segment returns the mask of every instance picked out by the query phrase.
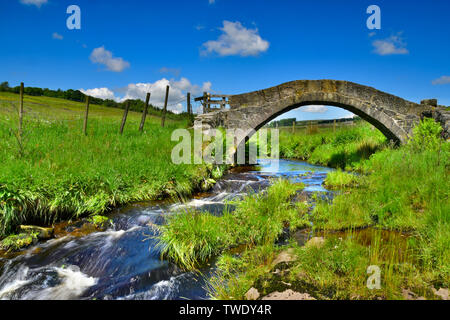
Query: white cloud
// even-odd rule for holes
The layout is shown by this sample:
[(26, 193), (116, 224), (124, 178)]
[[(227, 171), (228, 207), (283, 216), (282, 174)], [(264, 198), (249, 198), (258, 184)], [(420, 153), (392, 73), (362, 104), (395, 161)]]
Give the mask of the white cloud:
[(409, 52), (407, 48), (406, 49), (406, 44), (404, 40), (401, 36), (401, 32), (396, 35), (393, 35), (386, 39), (382, 40), (373, 40), (372, 44), (374, 48), (374, 52), (379, 55), (395, 55), (408, 54)]
[(214, 4), (215, 2), (215, 0), (208, 0), (209, 2), (209, 4)]
[(183, 109), (183, 105), (180, 103), (177, 104), (171, 108), (168, 110), (170, 110), (175, 113), (177, 114), (182, 113)]
[(64, 37), (56, 32), (55, 31), (52, 35), (52, 38), (58, 40), (63, 40)]
[(229, 56), (233, 55), (248, 56), (256, 56), (261, 53), (267, 51), (269, 47), (269, 42), (261, 38), (258, 33), (258, 29), (248, 29), (242, 26), (240, 22), (223, 21), (223, 27), (219, 29), (223, 32), (217, 40), (212, 40), (208, 41), (203, 44), (202, 54), (207, 55), (212, 53), (216, 53), (221, 56)]
[(192, 84), (187, 78), (182, 78), (179, 80), (170, 80), (163, 78), (152, 83), (133, 83), (123, 88), (118, 89), (114, 91), (108, 88), (80, 89), (80, 91), (88, 95), (104, 99), (111, 99), (120, 102), (130, 99), (140, 99), (144, 101), (146, 96), (147, 92), (151, 92), (151, 98), (150, 103), (155, 106), (162, 108), (164, 104), (166, 90), (166, 86), (170, 85), (169, 95), (168, 110), (177, 113), (183, 112), (183, 107), (186, 101), (186, 93), (189, 92), (193, 95), (200, 95), (204, 91), (210, 91), (211, 87), (211, 82), (206, 82), (201, 85), (203, 86)]
[(102, 64), (106, 66), (107, 70), (115, 72), (121, 72), (130, 67), (130, 63), (126, 61), (121, 58), (113, 58), (112, 52), (107, 50), (102, 46), (93, 50), (90, 56), (90, 60), (94, 63)]
[(97, 98), (114, 100), (118, 101), (120, 99), (119, 98), (115, 96), (114, 92), (110, 90), (107, 88), (95, 88), (93, 89), (87, 89), (89, 90), (80, 89), (81, 92), (87, 95)]
[(200, 91), (205, 92), (209, 92), (211, 91), (212, 83), (208, 81), (209, 82), (204, 82), (202, 86), (202, 90)]
[(304, 112), (315, 113), (324, 113), (328, 111), (328, 109), (326, 106), (320, 105), (309, 105), (299, 109)]
[(30, 5), (35, 5), (37, 7), (41, 7), (41, 5), (45, 4), (49, 1), (47, 0), (21, 0), (19, 1), (23, 4)]
[(433, 85), (439, 85), (450, 84), (450, 76), (441, 76), (441, 77), (434, 80), (432, 82)]
[(166, 85), (170, 86), (169, 94), (168, 109), (173, 111), (175, 110), (179, 110), (179, 104), (186, 102), (186, 92), (191, 92), (191, 94), (196, 95), (200, 94), (201, 92), (211, 88), (211, 83), (205, 82), (202, 86), (194, 85), (186, 78), (182, 78), (177, 81), (164, 78), (152, 83), (143, 83), (129, 84), (125, 90), (125, 95), (121, 100), (132, 99), (140, 99), (144, 100), (147, 92), (151, 92), (151, 103), (161, 108), (164, 104), (166, 89)]
[(345, 119), (354, 118), (357, 116), (355, 114), (348, 112), (349, 113), (345, 115), (341, 118)]

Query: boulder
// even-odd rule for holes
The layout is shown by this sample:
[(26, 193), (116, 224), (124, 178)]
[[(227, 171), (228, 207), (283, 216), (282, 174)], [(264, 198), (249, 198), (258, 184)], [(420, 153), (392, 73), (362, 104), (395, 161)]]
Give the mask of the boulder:
[(281, 263), (288, 263), (296, 260), (297, 259), (295, 255), (294, 250), (291, 248), (281, 252), (274, 260), (272, 263), (273, 268), (274, 267)]
[(268, 295), (262, 298), (262, 300), (316, 300), (316, 299), (307, 293), (302, 293), (296, 292), (290, 289), (289, 289), (282, 292), (278, 292), (278, 291), (271, 293)]
[(307, 247), (315, 247), (320, 248), (324, 245), (325, 241), (326, 240), (322, 237), (313, 237), (304, 245)]
[(22, 234), (11, 235), (0, 241), (0, 250), (11, 251), (18, 251), (24, 248), (28, 247), (37, 243), (38, 241), (37, 235), (34, 233), (20, 233)]
[(413, 292), (407, 289), (402, 289), (402, 294), (405, 300), (427, 300), (423, 297), (419, 297)]
[(245, 294), (245, 298), (248, 300), (256, 300), (260, 297), (260, 293), (259, 292), (256, 288), (252, 287), (252, 288), (248, 290), (249, 291)]
[(444, 288), (440, 288), (439, 290), (432, 288), (434, 294), (439, 297), (443, 300), (449, 300), (449, 289)]

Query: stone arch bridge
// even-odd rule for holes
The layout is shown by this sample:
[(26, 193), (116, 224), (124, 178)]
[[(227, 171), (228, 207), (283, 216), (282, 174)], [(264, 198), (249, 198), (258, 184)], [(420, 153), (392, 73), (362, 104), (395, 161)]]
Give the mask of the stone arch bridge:
[(241, 129), (241, 133), (236, 142), (236, 146), (246, 142), (253, 133), (278, 116), (293, 109), (307, 105), (328, 105), (343, 108), (361, 117), (376, 127), (389, 139), (397, 143), (405, 143), (412, 132), (412, 128), (423, 117), (432, 117), (441, 123), (444, 129), (444, 135), (448, 140), (450, 129), (450, 108), (437, 105), (437, 99), (424, 100), (419, 104), (405, 100), (399, 97), (362, 85), (346, 81), (328, 80), (297, 80), (266, 89), (237, 95), (228, 96), (228, 103), (231, 108), (223, 108), (197, 116), (194, 127), (205, 129), (221, 127), (228, 129)]

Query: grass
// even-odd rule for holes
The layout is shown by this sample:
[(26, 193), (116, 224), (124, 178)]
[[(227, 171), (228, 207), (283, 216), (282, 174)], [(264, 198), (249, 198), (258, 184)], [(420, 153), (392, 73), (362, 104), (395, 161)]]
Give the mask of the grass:
[[(362, 171), (358, 176), (338, 170), (328, 176), (326, 184), (342, 191), (331, 202), (317, 198), (315, 207), (309, 216), (305, 204), (299, 203), (301, 210), (293, 210), (289, 183), (280, 181), (268, 189), (268, 194), (252, 195), (237, 203), (237, 211), (218, 217), (203, 213), (175, 215), (161, 230), (160, 240), (166, 256), (186, 267), (192, 267), (217, 255), (217, 272), (209, 282), (209, 292), (213, 299), (244, 299), (247, 291), (253, 286), (263, 295), (276, 291), (291, 289), (303, 293), (307, 292), (317, 299), (404, 299), (406, 291), (430, 299), (437, 299), (432, 290), (450, 287), (450, 213), (449, 144), (439, 138), (440, 126), (430, 119), (425, 119), (414, 131), (414, 136), (408, 144), (395, 149), (382, 143), (375, 148), (380, 150), (369, 157), (374, 136), (365, 125), (349, 129), (315, 148), (316, 157), (333, 159), (335, 153), (344, 154), (342, 165)], [(280, 246), (276, 242), (286, 221), (292, 230), (314, 224), (314, 233), (325, 236), (324, 245), (300, 246), (293, 237), (288, 245)], [(372, 290), (367, 287), (368, 266), (378, 266), (381, 272), (381, 288)], [(295, 261), (274, 265), (275, 260), (280, 252), (289, 250)], [(309, 137), (285, 137), (280, 146), (286, 150), (300, 150), (305, 147), (287, 148), (283, 143), (302, 140), (307, 141)], [(365, 150), (355, 162), (348, 152), (353, 148)], [(240, 244), (245, 244), (237, 251), (229, 250)], [(312, 140), (326, 138), (319, 134), (319, 138), (312, 136)], [(330, 150), (327, 156), (322, 150)]]
[[(317, 299), (403, 299), (403, 288), (409, 288), (418, 296), (423, 296), (430, 299), (436, 299), (427, 281), (428, 274), (424, 273), (414, 264), (407, 245), (403, 245), (399, 256), (398, 240), (381, 238), (381, 230), (370, 230), (371, 236), (369, 242), (362, 242), (357, 232), (347, 233), (346, 237), (329, 236), (322, 246), (300, 246), (294, 242), (282, 247), (267, 245), (255, 247), (238, 256), (229, 254), (222, 255), (217, 264), (218, 270), (209, 283), (209, 293), (213, 299), (227, 300), (232, 299), (245, 299), (245, 293), (252, 287), (256, 288), (262, 297), (275, 291), (281, 292), (289, 289), (302, 293), (308, 293)], [(368, 266), (378, 266), (381, 272), (380, 277), (380, 289), (368, 289)], [(293, 262), (275, 264), (274, 261), (281, 252), (290, 252), (295, 258)]]
[(341, 189), (345, 188), (354, 187), (358, 184), (358, 178), (356, 175), (342, 171), (342, 170), (338, 169), (338, 170), (328, 173), (326, 178), (324, 182), (325, 186), (329, 189)]
[(17, 125), (16, 100), (18, 96), (10, 93), (0, 93), (0, 237), (15, 232), (18, 225), (24, 224), (50, 225), (56, 221), (76, 218), (87, 215), (104, 213), (116, 206), (130, 202), (158, 199), (176, 194), (188, 195), (201, 186), (209, 176), (212, 168), (204, 165), (174, 165), (171, 160), (171, 150), (176, 143), (169, 139), (174, 128), (187, 127), (189, 119), (185, 118), (180, 120), (168, 119), (165, 128), (161, 128), (159, 117), (148, 116), (144, 132), (137, 132), (141, 114), (130, 112), (123, 136), (118, 134), (122, 114), (120, 109), (91, 105), (87, 136), (82, 135), (84, 104), (60, 99), (44, 97), (25, 97), (25, 105), (23, 151), (18, 146), (16, 137)]
[(329, 230), (344, 229), (374, 225), (380, 228), (413, 232), (414, 236), (414, 250), (421, 267), (426, 270), (433, 270), (433, 281), (444, 286), (450, 286), (450, 211), (449, 192), (450, 188), (449, 169), (450, 145), (438, 138), (440, 127), (431, 120), (425, 120), (422, 125), (416, 128), (414, 139), (404, 146), (398, 149), (387, 149), (372, 156), (370, 160), (364, 163), (363, 170), (366, 175), (364, 179), (360, 179), (359, 188), (355, 188), (348, 194), (342, 194), (335, 197), (332, 203), (320, 202), (314, 210), (313, 215), (316, 227)]
[(279, 180), (267, 190), (267, 192), (249, 195), (244, 200), (237, 202), (236, 210), (232, 212), (225, 210), (222, 216), (215, 216), (207, 212), (189, 211), (171, 215), (167, 220), (167, 225), (155, 227), (159, 230), (158, 241), (158, 246), (161, 250), (162, 256), (167, 258), (188, 270), (193, 270), (225, 251), (240, 246), (248, 247), (275, 242), (286, 227), (291, 228), (292, 230), (305, 225), (306, 204), (300, 203), (295, 205), (291, 204), (289, 200), (298, 190), (304, 187), (300, 185), (292, 184), (285, 180)]
[(370, 158), (372, 154), (384, 148), (387, 144), (386, 139), (381, 133), (368, 123), (360, 121), (357, 121), (355, 125), (338, 127), (335, 132), (332, 127), (324, 127), (316, 126), (313, 130), (307, 129), (307, 131), (297, 130), (295, 134), (288, 130), (280, 130), (280, 157), (284, 158), (304, 160), (313, 164), (317, 164), (346, 170), (359, 169), (362, 162)]
[[(25, 119), (32, 120), (50, 122), (48, 121), (63, 120), (69, 121), (84, 119), (85, 103), (82, 103), (69, 100), (42, 96), (32, 96), (24, 95), (24, 107)], [(15, 120), (18, 108), (19, 95), (14, 93), (0, 92), (0, 114), (11, 120)], [(116, 108), (111, 108), (100, 105), (91, 104), (89, 111), (89, 119), (107, 119), (119, 121), (118, 126), (120, 125), (120, 121), (124, 110)], [(166, 123), (175, 123), (187, 119), (181, 115), (175, 115), (171, 113), (167, 113)], [(160, 116), (148, 113), (146, 123), (157, 124), (161, 122)], [(130, 111), (128, 115), (128, 120), (135, 121), (140, 121), (141, 113)]]

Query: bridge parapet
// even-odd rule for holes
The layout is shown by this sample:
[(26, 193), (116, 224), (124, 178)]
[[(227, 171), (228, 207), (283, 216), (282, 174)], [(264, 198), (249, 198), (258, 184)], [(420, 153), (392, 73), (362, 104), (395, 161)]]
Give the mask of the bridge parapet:
[(196, 120), (205, 122), (211, 127), (240, 128), (250, 131), (255, 131), (276, 117), (290, 110), (306, 105), (329, 105), (343, 108), (361, 117), (374, 125), (390, 139), (403, 143), (408, 139), (415, 124), (426, 114), (432, 112), (435, 119), (439, 116), (448, 136), (448, 114), (446, 110), (434, 111), (437, 101), (426, 99), (426, 103), (418, 104), (370, 87), (346, 81), (332, 80), (298, 80), (285, 83), (274, 87), (247, 93), (229, 96), (228, 101), (231, 109), (217, 111), (199, 116)]

